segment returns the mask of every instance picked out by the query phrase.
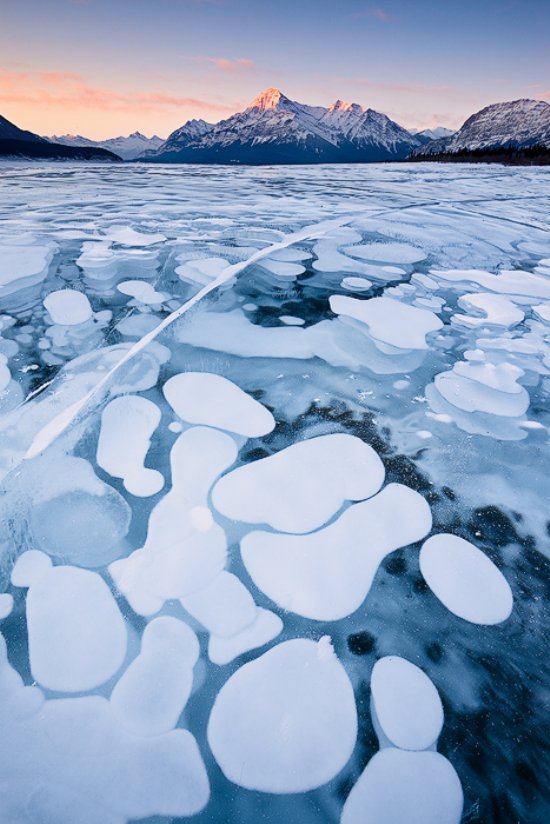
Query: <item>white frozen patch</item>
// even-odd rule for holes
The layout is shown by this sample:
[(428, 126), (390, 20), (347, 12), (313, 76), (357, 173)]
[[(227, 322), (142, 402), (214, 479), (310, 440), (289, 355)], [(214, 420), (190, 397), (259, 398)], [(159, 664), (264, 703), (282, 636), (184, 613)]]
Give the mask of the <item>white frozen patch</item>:
[(524, 375), (524, 370), (510, 363), (502, 363), (496, 364), (458, 361), (450, 372), (441, 373), (435, 377), (434, 382), (439, 393), (451, 404), (467, 412), (482, 412), (497, 416), (514, 417), (523, 415), (529, 407), (530, 399), (527, 390), (516, 381)]
[(136, 657), (114, 687), (110, 701), (118, 723), (131, 733), (140, 736), (158, 736), (174, 728), (190, 696), (193, 683), (193, 668), (199, 657), (199, 644), (193, 631), (183, 622), (173, 617), (164, 616), (152, 620), (144, 630), (140, 655)]
[(393, 748), (388, 748), (376, 754), (370, 761), (346, 800), (339, 824), (365, 824), (369, 822), (376, 824), (459, 824), (462, 815), (463, 795), (461, 784), (456, 772), (448, 760), (437, 752), (408, 752)]
[(380, 342), (402, 349), (427, 349), (426, 335), (442, 328), (442, 322), (433, 312), (415, 307), (392, 299), (383, 297), (361, 300), (340, 295), (333, 295), (330, 299), (331, 310), (336, 314), (350, 317), (368, 325), (370, 336)]
[(0, 297), (7, 296), (28, 286), (33, 286), (45, 280), (48, 272), (48, 267), (53, 255), (53, 245), (13, 245), (1, 244), (0, 249)]
[(210, 715), (207, 733), (208, 741), (217, 762), (228, 779), (244, 788), (273, 793), (292, 793), (305, 792), (326, 783), (343, 768), (352, 754), (357, 734), (357, 715), (352, 686), (344, 669), (323, 638), (320, 642), (298, 639), (281, 643), (257, 659), (243, 666), (233, 674), (219, 692)]
[(261, 267), (280, 278), (294, 278), (304, 273), (306, 268), (300, 264), (285, 261), (271, 260), (269, 258), (262, 260)]
[(271, 611), (258, 607), (255, 621), (230, 637), (211, 635), (209, 640), (208, 649), (209, 658), (214, 664), (225, 665), (244, 653), (265, 645), (278, 636), (284, 627), (280, 618)]
[(129, 821), (159, 815), (174, 817), (193, 815), (205, 806), (209, 797), (208, 779), (195, 739), (187, 730), (176, 730), (152, 737), (143, 738), (127, 732), (118, 723), (109, 701), (98, 696), (45, 700), (41, 691), (35, 687), (26, 687), (8, 662), (4, 639), (0, 635), (0, 717), (3, 745), (0, 751), (0, 819), (4, 822), (58, 824), (125, 824)]
[(426, 253), (422, 250), (407, 244), (397, 243), (371, 243), (359, 245), (350, 246), (345, 249), (346, 254), (368, 261), (385, 262), (407, 264), (413, 264), (422, 261), (426, 258)]
[(505, 621), (511, 614), (513, 607), (513, 596), (509, 585), (502, 573), (487, 556), (471, 543), (459, 537), (449, 534), (438, 534), (425, 541), (420, 553), (420, 569), (429, 587), (440, 601), (454, 614), (472, 623), (483, 625), (494, 625)]
[(0, 620), (4, 619), (10, 615), (12, 611), (14, 603), (12, 595), (7, 593), (0, 593)]
[[(225, 258), (208, 258), (189, 260), (177, 267), (175, 271), (180, 280), (205, 285), (210, 283), (222, 274), (229, 264)], [(181, 260), (185, 257), (180, 255), (178, 259)]]
[(234, 383), (219, 375), (203, 372), (186, 372), (174, 376), (165, 383), (163, 390), (166, 399), (179, 417), (190, 423), (212, 426), (250, 437), (257, 437), (271, 432), (275, 425), (274, 418), (268, 410)]
[(247, 571), (257, 586), (269, 597), (282, 608), (314, 620), (338, 620), (354, 612), (362, 603), (369, 591), (378, 568), (385, 556), (396, 549), (420, 540), (429, 533), (432, 523), (430, 508), (424, 498), (416, 492), (399, 484), (389, 484), (377, 495), (369, 500), (351, 506), (333, 523), (323, 529), (308, 535), (287, 535), (261, 531), (251, 532), (241, 540), (241, 554)]
[[(122, 664), (126, 652), (127, 634), (125, 622), (109, 589), (100, 576), (93, 572), (68, 566), (51, 567), (33, 554), (29, 580), (28, 560), (24, 553), (14, 567), (12, 580), (30, 586), (26, 600), (26, 608), (30, 664), (33, 677), (45, 688), (63, 692), (77, 692), (93, 689), (111, 678)], [(17, 569), (20, 562), (25, 572)]]
[(536, 317), (546, 323), (550, 323), (550, 303), (545, 303), (543, 304), (539, 304), (532, 307)]
[(104, 408), (101, 418), (101, 427), (97, 449), (97, 462), (100, 467), (114, 477), (121, 478), (127, 491), (136, 496), (145, 497), (156, 494), (164, 486), (164, 478), (158, 470), (146, 468), (144, 462), (151, 443), (151, 437), (161, 420), (161, 411), (152, 401), (135, 395), (126, 395), (114, 399)]
[(46, 309), (53, 323), (67, 326), (78, 325), (86, 322), (91, 319), (93, 314), (91, 306), (87, 296), (83, 293), (73, 289), (62, 289), (48, 294), (43, 302)]
[(142, 548), (135, 551), (129, 556), (110, 565), (109, 570), (118, 588), (125, 596), (135, 611), (144, 615), (155, 614), (168, 599), (180, 599), (208, 585), (224, 568), (227, 548), (225, 534), (221, 527), (213, 522), (209, 531), (198, 530), (193, 512), (198, 507), (207, 507), (207, 497), (212, 484), (222, 471), (232, 464), (237, 456), (237, 448), (234, 440), (227, 434), (203, 427), (194, 427), (181, 434), (175, 442), (170, 453), (172, 488), (156, 505), (150, 515), (146, 542)]
[(163, 242), (167, 239), (163, 234), (157, 233), (143, 233), (126, 226), (112, 227), (107, 234), (110, 241), (128, 247), (145, 247)]
[(430, 275), (435, 279), (451, 282), (470, 288), (472, 284), (476, 284), (494, 292), (513, 296), (546, 299), (550, 299), (550, 279), (521, 270), (501, 270), (497, 275), (481, 270), (438, 270), (432, 269)]
[(240, 467), (219, 480), (212, 492), (212, 500), (216, 509), (229, 518), (255, 524), (268, 524), (274, 528), (288, 532), (305, 533), (320, 526), (336, 513), (346, 500), (361, 500), (376, 494), (384, 480), (384, 466), (375, 451), (357, 437), (346, 434), (331, 434), (295, 443), (275, 454)]
[[(421, 669), (405, 659), (398, 656), (388, 656), (378, 660), (373, 669), (371, 677), (371, 692), (373, 719), (387, 741), (388, 745), (410, 750), (424, 750), (429, 748), (437, 739), (441, 731), (444, 718), (442, 704), (437, 690), (430, 679)], [(387, 742), (381, 740), (382, 747)]]
[(520, 323), (524, 318), (524, 312), (520, 309), (509, 299), (501, 295), (486, 293), (477, 293), (460, 296), (458, 304), (472, 314), (466, 315), (455, 313), (451, 320), (453, 324), (471, 328), (487, 326), (498, 326), (510, 328)]
[(151, 284), (141, 280), (128, 280), (118, 284), (117, 288), (119, 292), (132, 297), (140, 303), (147, 305), (158, 305), (167, 299), (168, 295), (161, 292), (157, 292)]
[(291, 326), (302, 326), (305, 324), (305, 320), (301, 318), (293, 316), (283, 315), (279, 317), (280, 321), (286, 325)]
[(221, 638), (230, 637), (252, 624), (257, 616), (257, 608), (254, 600), (242, 582), (233, 574), (223, 571), (213, 580), (210, 585), (181, 599), (182, 604), (187, 611), (213, 634)]
[(366, 291), (372, 287), (372, 281), (365, 278), (359, 277), (355, 277), (351, 276), (343, 278), (341, 284), (342, 288), (347, 289), (353, 291)]

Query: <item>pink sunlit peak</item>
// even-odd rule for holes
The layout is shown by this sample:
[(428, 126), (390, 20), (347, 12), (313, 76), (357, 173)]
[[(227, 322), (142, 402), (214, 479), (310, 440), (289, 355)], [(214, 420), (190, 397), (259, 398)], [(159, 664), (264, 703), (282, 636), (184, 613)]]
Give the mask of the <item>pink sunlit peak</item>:
[(288, 98), (284, 95), (276, 87), (270, 87), (258, 95), (250, 104), (249, 108), (255, 108), (263, 110), (274, 109), (281, 103), (288, 102)]

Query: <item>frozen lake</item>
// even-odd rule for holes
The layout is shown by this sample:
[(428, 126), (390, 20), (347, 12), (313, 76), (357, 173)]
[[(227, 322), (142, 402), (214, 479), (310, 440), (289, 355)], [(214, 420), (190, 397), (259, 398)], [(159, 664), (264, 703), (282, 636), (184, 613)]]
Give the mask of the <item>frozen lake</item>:
[(0, 168), (0, 730), (0, 821), (14, 824), (123, 824), (130, 821), (265, 824), (490, 824), (547, 821), (549, 768), (544, 740), (548, 623), (550, 360), (550, 169), (428, 164), (252, 168), (1, 163)]

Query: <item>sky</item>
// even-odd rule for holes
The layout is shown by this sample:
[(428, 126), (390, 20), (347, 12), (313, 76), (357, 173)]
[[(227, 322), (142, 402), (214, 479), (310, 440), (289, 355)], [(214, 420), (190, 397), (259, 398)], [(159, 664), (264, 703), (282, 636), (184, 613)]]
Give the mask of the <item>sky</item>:
[(470, 114), (491, 103), (524, 97), (550, 100), (550, 0), (373, 0), (193, 0), (0, 0), (0, 114), (23, 128), (45, 135), (73, 133), (99, 140), (136, 131), (165, 137), (193, 116), (214, 122), (244, 108), (264, 87), (275, 86), (293, 100), (327, 106), (338, 98), (380, 110), (407, 128), (459, 127)]

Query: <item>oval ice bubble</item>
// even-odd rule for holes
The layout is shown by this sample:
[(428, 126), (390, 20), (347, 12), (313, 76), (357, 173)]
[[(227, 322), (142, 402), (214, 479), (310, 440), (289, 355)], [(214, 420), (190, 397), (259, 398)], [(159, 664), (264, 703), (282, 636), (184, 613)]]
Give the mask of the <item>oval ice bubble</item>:
[(409, 750), (424, 750), (431, 746), (437, 739), (441, 731), (444, 719), (442, 703), (437, 690), (431, 680), (419, 667), (399, 656), (388, 656), (377, 660), (371, 675), (371, 703), (376, 729), (377, 723), (390, 745)]
[(74, 325), (78, 325), (91, 319), (93, 314), (91, 306), (87, 296), (83, 293), (72, 289), (64, 289), (49, 293), (43, 302), (46, 309), (53, 323), (67, 326)]
[(202, 372), (187, 372), (173, 376), (164, 384), (163, 391), (166, 399), (180, 418), (190, 423), (211, 426), (249, 437), (257, 437), (271, 432), (276, 424), (270, 411), (231, 381), (219, 375)]
[(371, 759), (347, 798), (339, 824), (459, 824), (462, 815), (463, 795), (461, 784), (457, 774), (450, 762), (437, 752), (410, 752), (388, 747), (379, 752)]
[(352, 754), (357, 734), (357, 714), (352, 686), (344, 669), (335, 655), (328, 637), (316, 642), (304, 639), (296, 639), (279, 644), (255, 660), (244, 665), (231, 676), (218, 694), (209, 719), (207, 735), (214, 757), (229, 780), (245, 788), (270, 793), (294, 793), (305, 792), (326, 783), (342, 769)]
[(12, 575), (13, 584), (30, 587), (27, 594), (26, 607), (30, 665), (33, 676), (43, 687), (60, 692), (78, 692), (93, 689), (108, 680), (121, 666), (126, 652), (127, 640), (126, 624), (107, 585), (97, 573), (69, 566), (52, 567), (47, 556), (34, 551), (30, 560), (25, 552), (16, 563)]
[(499, 624), (510, 616), (513, 606), (513, 596), (509, 585), (502, 573), (486, 555), (471, 543), (457, 536), (450, 534), (439, 534), (428, 539), (421, 548), (419, 561), (422, 574), (433, 593), (455, 615), (476, 624), (487, 625)]

